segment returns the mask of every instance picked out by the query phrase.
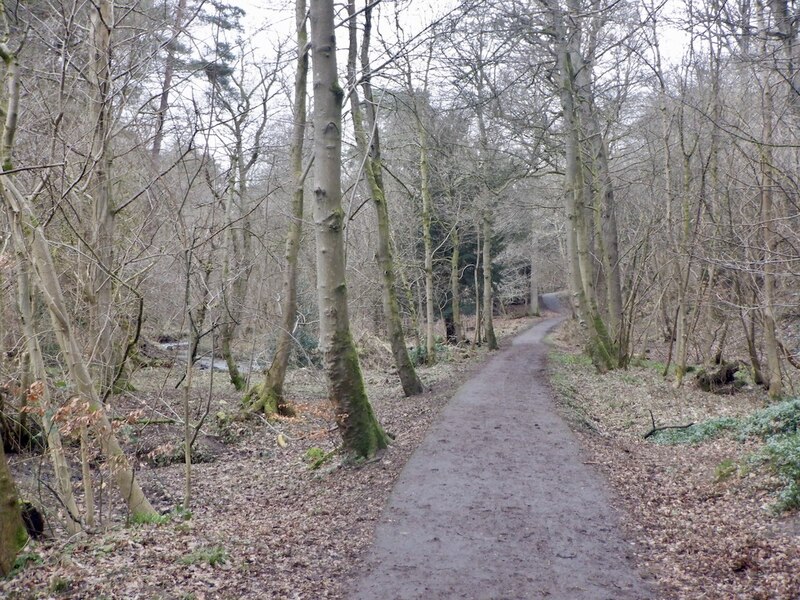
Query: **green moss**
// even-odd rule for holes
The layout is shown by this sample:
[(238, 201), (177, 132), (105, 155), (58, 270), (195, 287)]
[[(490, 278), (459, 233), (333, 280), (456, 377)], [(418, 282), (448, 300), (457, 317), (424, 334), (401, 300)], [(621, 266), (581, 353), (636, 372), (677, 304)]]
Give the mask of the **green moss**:
[(344, 91), (338, 82), (339, 81), (335, 81), (331, 86), (331, 91), (334, 95), (336, 99), (337, 104), (340, 105), (342, 104), (344, 96)]
[(285, 416), (295, 416), (295, 410), (290, 404), (286, 402), (278, 390), (264, 382), (252, 386), (242, 399), (243, 410), (249, 413), (262, 413), (268, 418), (278, 414)]
[(304, 461), (309, 462), (315, 462), (319, 460), (325, 456), (325, 451), (321, 448), (315, 446), (315, 447), (308, 448), (304, 455)]
[(738, 472), (738, 465), (733, 459), (725, 459), (719, 463), (715, 469), (715, 476), (714, 478), (716, 482), (721, 482), (727, 480)]
[(38, 565), (43, 563), (43, 558), (37, 552), (28, 552), (17, 555), (12, 569), (8, 576), (10, 578), (14, 577), (18, 573), (26, 568), (30, 565)]
[(15, 551), (23, 548), (27, 544), (29, 537), (26, 529), (20, 519), (20, 527), (16, 530), (14, 538), (14, 547)]
[(376, 419), (371, 405), (367, 397), (358, 359), (357, 351), (349, 332), (338, 332), (335, 336), (326, 356), (326, 362), (331, 400), (336, 408), (337, 420), (343, 439), (343, 451), (347, 458), (356, 460), (373, 457), (377, 451), (388, 447), (389, 439)]

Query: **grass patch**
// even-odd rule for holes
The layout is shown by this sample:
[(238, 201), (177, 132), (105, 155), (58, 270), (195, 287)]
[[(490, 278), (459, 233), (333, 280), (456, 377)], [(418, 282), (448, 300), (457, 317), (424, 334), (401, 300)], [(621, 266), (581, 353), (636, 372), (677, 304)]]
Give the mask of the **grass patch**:
[(575, 354), (556, 351), (552, 351), (549, 355), (550, 359), (556, 363), (571, 366), (581, 366), (594, 368), (591, 357), (585, 354)]
[(738, 466), (735, 460), (729, 459), (725, 459), (719, 463), (715, 469), (715, 482), (722, 482), (729, 479), (738, 472)]
[(303, 458), (305, 462), (309, 463), (313, 463), (321, 459), (325, 456), (325, 452), (322, 448), (314, 446), (309, 448), (305, 453)]
[[(637, 356), (630, 359), (629, 366), (635, 367), (651, 369), (662, 375), (666, 367), (666, 363)], [(669, 369), (673, 370), (672, 364)]]
[(182, 557), (179, 561), (185, 565), (191, 565), (205, 563), (212, 567), (226, 563), (229, 559), (227, 551), (221, 546), (214, 546), (206, 548), (198, 549)]
[(130, 526), (137, 526), (150, 524), (163, 525), (167, 523), (171, 520), (171, 516), (168, 514), (155, 514), (135, 513), (130, 516), (128, 522)]
[(7, 577), (12, 578), (21, 571), (31, 565), (39, 565), (43, 563), (42, 556), (35, 552), (23, 552), (16, 556), (12, 570)]

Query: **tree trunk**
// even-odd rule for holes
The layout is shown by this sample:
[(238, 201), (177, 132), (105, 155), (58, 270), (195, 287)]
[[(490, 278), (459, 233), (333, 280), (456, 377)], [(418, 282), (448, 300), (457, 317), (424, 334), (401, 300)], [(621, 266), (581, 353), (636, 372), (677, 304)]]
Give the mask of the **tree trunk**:
[[(17, 275), (18, 309), (34, 381), (41, 386), (37, 401), (41, 411), (42, 427), (47, 437), (47, 445), (56, 478), (59, 499), (68, 513), (66, 528), (72, 535), (80, 530), (80, 513), (76, 504), (73, 492), (70, 469), (65, 456), (59, 429), (53, 420), (54, 410), (47, 381), (44, 361), (36, 332), (33, 325), (32, 290), (29, 273), (29, 267), (23, 247), (17, 247)], [(15, 242), (22, 241), (15, 237)]]
[(447, 341), (457, 344), (464, 340), (461, 310), (461, 292), (459, 267), (460, 253), (460, 244), (458, 228), (454, 227), (450, 235), (453, 246), (451, 257), (451, 271), (450, 275), (451, 291), (452, 324), (453, 330), (453, 339)]
[(773, 205), (773, 165), (772, 146), (773, 129), (772, 120), (774, 111), (769, 75), (763, 83), (763, 142), (760, 148), (761, 158), (761, 208), (761, 231), (764, 248), (763, 286), (762, 290), (763, 302), (764, 345), (769, 375), (768, 393), (770, 398), (775, 399), (779, 398), (783, 392), (780, 356), (776, 334), (775, 297), (776, 242), (775, 225), (776, 218)]
[(100, 0), (91, 7), (91, 37), (89, 78), (93, 87), (92, 110), (91, 117), (94, 123), (94, 133), (91, 152), (92, 170), (91, 196), (93, 205), (93, 228), (91, 241), (96, 263), (92, 268), (91, 289), (88, 296), (91, 300), (91, 319), (94, 348), (92, 358), (101, 392), (105, 394), (112, 386), (116, 370), (114, 340), (117, 319), (112, 303), (115, 217), (111, 186), (111, 105), (113, 92), (110, 60), (111, 46), (111, 32), (114, 17), (111, 0)]
[(303, 154), (307, 117), (306, 103), (309, 56), (307, 47), (308, 39), (306, 23), (306, 0), (295, 0), (295, 21), (297, 29), (297, 48), (298, 54), (295, 76), (294, 99), (294, 121), (290, 157), (293, 179), (292, 213), (287, 233), (284, 256), (286, 263), (282, 285), (282, 320), (277, 339), (275, 354), (262, 384), (254, 387), (244, 399), (250, 410), (292, 416), (295, 410), (284, 399), (283, 388), (296, 326), (297, 304), (297, 265), (301, 239), (304, 208), (304, 186), (307, 172), (303, 168)]
[(3, 447), (2, 439), (0, 439), (0, 575), (5, 576), (9, 574), (13, 567), (17, 553), (27, 542), (28, 536), (21, 516), (20, 507), (15, 486), (8, 467)]
[(482, 215), (483, 235), (483, 264), (484, 262), (483, 272), (484, 278), (483, 297), (484, 328), (486, 341), (490, 350), (494, 350), (498, 349), (498, 345), (493, 326), (493, 297), (492, 274), (492, 263), (491, 244), (492, 230), (490, 218), (488, 210), (484, 210)]
[(223, 312), (219, 329), (220, 350), (227, 367), (230, 381), (237, 391), (242, 391), (246, 384), (245, 378), (240, 372), (232, 350), (232, 344), (242, 312), (241, 308), (246, 296), (250, 271), (246, 264), (250, 259), (247, 241), (249, 235), (247, 223), (243, 221), (239, 226), (234, 225), (241, 217), (244, 207), (241, 205), (246, 196), (246, 173), (241, 166), (244, 159), (241, 150), (241, 139), (238, 139), (236, 156), (231, 167), (231, 179), (229, 183), (229, 192), (226, 203), (226, 243), (223, 273)]
[(430, 189), (429, 163), (427, 133), (418, 108), (417, 113), (418, 136), (420, 147), (420, 172), (422, 203), (422, 228), (424, 251), (425, 292), (426, 324), (426, 358), (427, 364), (431, 365), (436, 362), (435, 349), (434, 322), (435, 324), (434, 307), (433, 272), (433, 249), (431, 233), (432, 211), (432, 199)]
[(479, 273), (481, 261), (481, 228), (479, 225), (476, 229), (476, 242), (475, 261), (473, 273), (475, 316), (475, 330), (473, 340), (473, 345), (478, 346), (482, 343), (482, 320), (481, 295)]
[(182, 30), (187, 0), (178, 0), (170, 39), (166, 46), (166, 55), (164, 67), (164, 74), (159, 101), (159, 107), (156, 114), (156, 124), (153, 142), (152, 153), (153, 161), (156, 166), (160, 155), (164, 134), (163, 130), (167, 111), (169, 107), (169, 96), (172, 86), (176, 62), (177, 39)]
[(395, 268), (391, 248), (391, 232), (387, 202), (381, 174), (380, 145), (374, 101), (370, 81), (369, 47), (371, 27), (371, 5), (367, 5), (365, 12), (365, 21), (361, 60), (364, 95), (367, 106), (367, 122), (371, 130), (371, 136), (368, 140), (360, 105), (356, 84), (357, 27), (355, 5), (355, 0), (349, 0), (348, 5), (350, 41), (348, 60), (348, 76), (353, 87), (350, 97), (352, 117), (358, 149), (363, 159), (363, 170), (376, 212), (377, 228), (377, 249), (376, 256), (382, 280), (382, 297), (384, 317), (390, 345), (403, 390), (406, 397), (423, 393), (423, 387), (408, 354), (396, 290)]
[(581, 96), (590, 91), (577, 89), (575, 71), (577, 64), (581, 64), (579, 31), (568, 32), (564, 22), (565, 16), (555, 7), (553, 13), (553, 22), (558, 35), (558, 66), (560, 78), (559, 93), (567, 127), (566, 136), (566, 153), (565, 192), (567, 213), (569, 222), (568, 237), (568, 250), (575, 255), (570, 259), (572, 292), (576, 300), (579, 318), (587, 325), (588, 351), (596, 367), (602, 371), (614, 368), (618, 365), (617, 352), (598, 308), (594, 284), (594, 272), (587, 214), (587, 189), (585, 155), (582, 141), (585, 137), (577, 103), (586, 99)]
[(337, 81), (336, 53), (333, 0), (312, 0), (310, 13), (313, 56), (315, 187), (314, 217), (317, 251), (317, 274), (320, 318), (320, 340), (325, 362), (329, 396), (334, 408), (346, 455), (356, 458), (367, 458), (387, 446), (390, 441), (376, 419), (366, 394), (357, 354), (350, 332), (345, 275), (343, 234), (344, 214), (341, 204), (341, 112), (344, 93)]
[(528, 310), (529, 316), (540, 316), (541, 312), (539, 302), (538, 268), (537, 256), (535, 247), (536, 245), (536, 241), (534, 237), (531, 254), (530, 290), (529, 288), (530, 300)]

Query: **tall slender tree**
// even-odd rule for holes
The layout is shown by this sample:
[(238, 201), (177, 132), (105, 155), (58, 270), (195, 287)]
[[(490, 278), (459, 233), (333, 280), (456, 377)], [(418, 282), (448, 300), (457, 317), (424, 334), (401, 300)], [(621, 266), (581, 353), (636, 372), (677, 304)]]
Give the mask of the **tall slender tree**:
[(388, 445), (389, 439), (376, 419), (367, 397), (356, 350), (351, 336), (348, 310), (343, 230), (344, 218), (341, 202), (341, 148), (343, 91), (337, 80), (337, 66), (333, 0), (311, 0), (310, 9), (314, 102), (314, 219), (317, 249), (317, 278), (320, 321), (320, 340), (325, 362), (329, 397), (334, 407), (345, 453), (356, 458), (370, 457)]
[(373, 95), (371, 82), (370, 49), (373, 4), (368, 0), (364, 9), (364, 24), (361, 54), (361, 84), (366, 105), (366, 124), (359, 99), (356, 63), (358, 52), (356, 11), (355, 0), (348, 0), (349, 28), (348, 76), (350, 81), (350, 105), (356, 140), (369, 192), (376, 212), (377, 228), (377, 249), (376, 256), (381, 276), (383, 309), (390, 345), (403, 390), (407, 397), (422, 393), (423, 386), (408, 355), (396, 288), (395, 268), (391, 247), (391, 232), (385, 187), (383, 183), (379, 132), (377, 118), (377, 107)]
[(304, 188), (308, 169), (303, 167), (303, 155), (307, 118), (307, 82), (309, 66), (309, 57), (307, 24), (308, 18), (305, 0), (295, 0), (295, 20), (297, 31), (297, 53), (294, 90), (293, 126), (290, 156), (293, 183), (291, 213), (285, 244), (285, 268), (283, 272), (281, 312), (281, 326), (278, 332), (275, 353), (265, 375), (265, 379), (250, 390), (244, 399), (248, 410), (291, 415), (294, 411), (285, 400), (283, 389), (297, 322), (297, 275), (304, 209)]

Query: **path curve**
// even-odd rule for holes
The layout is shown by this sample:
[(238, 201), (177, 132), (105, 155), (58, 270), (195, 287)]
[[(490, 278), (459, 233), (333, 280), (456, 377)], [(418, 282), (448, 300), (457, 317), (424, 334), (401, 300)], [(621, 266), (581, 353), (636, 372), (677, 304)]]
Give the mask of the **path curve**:
[(556, 410), (546, 376), (544, 335), (560, 321), (557, 317), (540, 322), (514, 339), (457, 392), (401, 473), (376, 530), (374, 543), (347, 598), (368, 599), (558, 599), (639, 600), (654, 597), (648, 583), (636, 570), (631, 560), (632, 546), (622, 538), (609, 493), (602, 479), (585, 463), (578, 443)]

